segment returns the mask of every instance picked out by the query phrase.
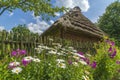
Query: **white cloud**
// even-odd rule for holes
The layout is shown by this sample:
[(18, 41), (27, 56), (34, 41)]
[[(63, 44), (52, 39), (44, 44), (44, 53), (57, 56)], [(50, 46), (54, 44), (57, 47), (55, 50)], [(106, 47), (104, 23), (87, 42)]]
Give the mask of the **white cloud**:
[(52, 20), (50, 20), (50, 23), (53, 24), (55, 22)]
[(0, 31), (4, 30), (5, 29), (4, 26), (0, 26)]
[[(46, 22), (42, 20), (41, 21), (41, 16), (36, 16), (35, 17), (34, 12), (31, 14), (34, 20), (36, 20), (36, 23), (31, 23), (27, 24), (28, 29), (32, 32), (35, 33), (41, 34), (42, 33), (51, 26)], [(50, 20), (50, 24), (51, 23), (54, 21)]]
[(63, 7), (70, 8), (74, 8), (75, 6), (79, 6), (83, 12), (84, 12), (88, 11), (89, 7), (90, 7), (89, 2), (88, 0), (55, 0), (55, 1), (54, 5), (60, 7), (65, 6)]
[(44, 21), (40, 21), (38, 18), (36, 21), (36, 25), (35, 23), (29, 23), (27, 26), (28, 28), (31, 32), (40, 34), (44, 32), (47, 28), (49, 28), (50, 25), (46, 22)]
[(56, 12), (55, 15), (56, 16), (60, 16), (60, 13)]
[(36, 19), (34, 20), (41, 18), (40, 16), (36, 16), (35, 17), (34, 12), (30, 15), (32, 15), (33, 19)]
[(9, 16), (13, 16), (14, 13), (13, 12), (9, 12)]

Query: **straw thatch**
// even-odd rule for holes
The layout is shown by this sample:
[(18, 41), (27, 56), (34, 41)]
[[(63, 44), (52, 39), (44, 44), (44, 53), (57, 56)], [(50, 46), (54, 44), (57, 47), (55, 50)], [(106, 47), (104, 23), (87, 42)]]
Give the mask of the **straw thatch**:
[(103, 36), (104, 34), (102, 30), (101, 30), (97, 27), (87, 18), (82, 14), (80, 8), (78, 7), (76, 7), (74, 8), (65, 14), (60, 18), (53, 24), (52, 24), (50, 28), (49, 28), (41, 35), (46, 36), (44, 35), (51, 36), (49, 35), (53, 36), (57, 36), (63, 38), (69, 39), (80, 40), (88, 41), (88, 40), (92, 41), (96, 41), (100, 40)]

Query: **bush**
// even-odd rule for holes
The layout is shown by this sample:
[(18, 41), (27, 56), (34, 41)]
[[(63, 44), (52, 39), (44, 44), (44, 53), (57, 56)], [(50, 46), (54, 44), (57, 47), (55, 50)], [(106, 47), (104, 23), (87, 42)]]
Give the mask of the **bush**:
[(94, 69), (92, 76), (93, 74), (93, 79), (96, 80), (119, 80), (117, 76), (118, 74), (119, 76), (119, 71), (118, 73), (119, 67), (119, 58), (120, 60), (119, 56), (120, 58), (119, 51), (118, 47), (116, 47), (114, 42), (107, 39), (108, 40), (106, 40), (100, 44), (99, 45), (99, 49), (97, 49), (97, 53), (94, 57), (94, 58), (96, 61), (97, 62), (97, 66), (95, 70)]

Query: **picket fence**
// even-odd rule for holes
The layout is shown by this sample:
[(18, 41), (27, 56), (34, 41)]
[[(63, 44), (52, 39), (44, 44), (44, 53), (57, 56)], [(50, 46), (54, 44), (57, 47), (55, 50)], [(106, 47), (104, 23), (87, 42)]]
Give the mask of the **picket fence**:
[[(66, 45), (71, 46), (78, 50), (83, 51), (91, 51), (91, 53), (95, 52), (94, 49), (95, 51), (93, 44), (94, 46), (93, 42), (88, 42), (80, 41), (70, 40), (62, 39), (57, 37), (51, 36), (42, 36), (30, 34), (25, 35), (23, 34), (15, 33), (9, 32), (11, 33), (5, 32), (0, 32), (0, 58), (1, 58), (7, 54), (10, 54), (12, 50), (20, 49), (24, 49), (28, 51), (26, 52), (30, 55), (35, 55), (36, 53), (35, 49), (37, 46), (41, 44), (49, 46), (54, 42), (55, 43), (59, 43), (63, 45), (64, 46)], [(53, 39), (53, 41), (50, 40)]]

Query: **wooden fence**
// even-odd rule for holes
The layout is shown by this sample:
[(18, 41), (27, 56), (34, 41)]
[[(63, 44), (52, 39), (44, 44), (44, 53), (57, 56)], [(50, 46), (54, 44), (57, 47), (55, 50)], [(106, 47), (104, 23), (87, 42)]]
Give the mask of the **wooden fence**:
[(78, 41), (72, 40), (61, 39), (53, 36), (46, 36), (42, 37), (37, 35), (29, 34), (24, 34), (26, 35), (22, 34), (16, 33), (9, 32), (11, 33), (5, 32), (0, 32), (0, 58), (1, 58), (6, 54), (10, 54), (12, 50), (19, 49), (23, 49), (27, 50), (27, 53), (31, 55), (37, 54), (36, 53), (34, 48), (41, 44), (49, 46), (53, 43), (49, 40), (51, 39), (55, 40), (52, 42), (57, 43), (59, 43), (63, 45), (63, 46), (66, 45), (74, 47), (76, 49), (85, 52), (83, 51), (88, 51), (88, 50), (92, 51), (92, 48), (94, 51), (93, 47), (93, 43), (91, 42)]

